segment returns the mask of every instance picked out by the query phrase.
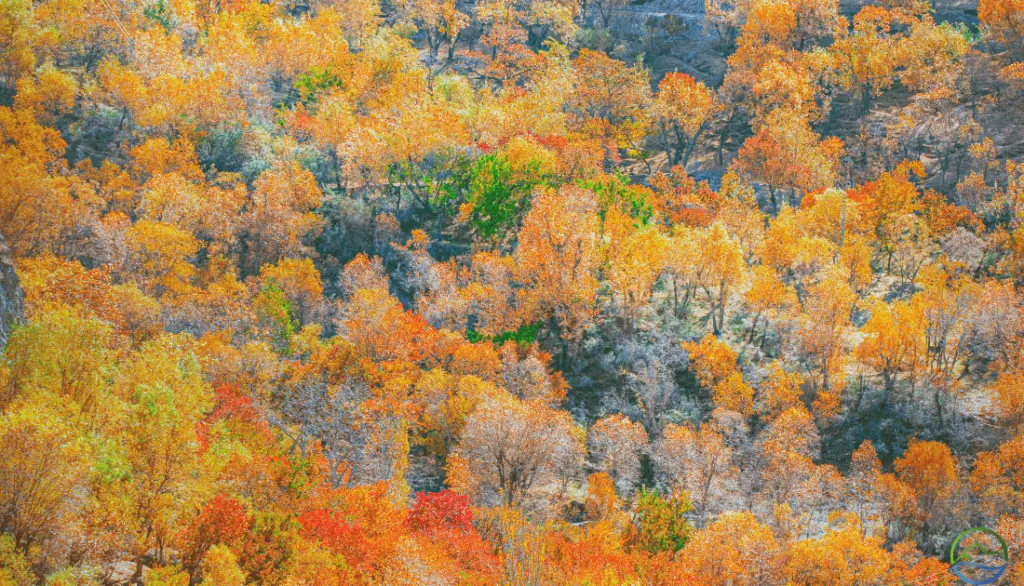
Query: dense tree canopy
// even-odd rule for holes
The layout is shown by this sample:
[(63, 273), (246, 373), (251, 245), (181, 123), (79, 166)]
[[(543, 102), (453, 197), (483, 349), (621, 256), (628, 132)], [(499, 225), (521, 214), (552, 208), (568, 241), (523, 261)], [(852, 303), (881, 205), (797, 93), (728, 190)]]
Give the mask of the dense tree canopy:
[[(0, 355), (0, 585), (545, 585), (900, 586), (955, 583), (946, 565), (951, 538), (971, 525), (996, 528), (1013, 549), (1006, 583), (1024, 584), (1024, 181), (1024, 5), (1018, 0), (984, 0), (958, 21), (917, 0), (873, 2), (852, 13), (836, 0), (707, 0), (703, 23), (624, 0), (0, 0), (0, 318), (14, 320)], [(18, 279), (6, 274), (8, 246)]]

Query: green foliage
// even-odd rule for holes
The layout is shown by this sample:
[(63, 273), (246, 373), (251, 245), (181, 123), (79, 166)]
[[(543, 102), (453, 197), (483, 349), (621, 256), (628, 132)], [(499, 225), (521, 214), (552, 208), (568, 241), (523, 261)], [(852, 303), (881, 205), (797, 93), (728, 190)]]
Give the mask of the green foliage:
[(298, 75), (293, 83), (293, 87), (296, 91), (301, 102), (306, 103), (315, 102), (319, 94), (326, 90), (333, 88), (344, 88), (345, 84), (344, 77), (329, 68), (312, 67), (305, 73)]
[(508, 341), (512, 341), (520, 345), (528, 345), (533, 344), (536, 340), (543, 322), (539, 321), (531, 324), (525, 324), (517, 329), (503, 332), (491, 337), (485, 336), (471, 329), (467, 330), (466, 335), (467, 340), (474, 343), (490, 340), (495, 346), (499, 347)]
[(515, 170), (506, 157), (499, 155), (485, 155), (476, 161), (470, 170), (468, 185), (469, 193), (468, 201), (473, 205), (473, 214), (471, 223), (481, 236), (489, 239), (503, 236), (509, 232), (516, 230), (522, 217), (529, 208), (530, 197), (535, 187), (545, 184), (548, 180), (541, 171), (541, 164), (536, 161), (529, 161), (523, 169)]
[(666, 551), (677, 552), (687, 543), (693, 528), (685, 516), (693, 508), (686, 493), (663, 496), (656, 490), (641, 489), (635, 498), (633, 525), (630, 532), (631, 546), (651, 553)]
[(158, 1), (145, 7), (142, 14), (147, 18), (154, 21), (163, 27), (165, 31), (170, 32), (176, 23), (172, 12), (166, 0), (156, 0)]
[(271, 279), (267, 279), (260, 293), (254, 301), (254, 305), (261, 321), (270, 329), (274, 339), (280, 344), (285, 344), (294, 335), (298, 328), (298, 321), (291, 303), (288, 297), (280, 286)]
[(602, 220), (609, 209), (615, 207), (637, 220), (637, 226), (648, 225), (653, 218), (654, 210), (646, 190), (630, 185), (628, 178), (621, 174), (615, 174), (588, 181), (581, 181), (579, 186), (594, 191), (600, 206)]

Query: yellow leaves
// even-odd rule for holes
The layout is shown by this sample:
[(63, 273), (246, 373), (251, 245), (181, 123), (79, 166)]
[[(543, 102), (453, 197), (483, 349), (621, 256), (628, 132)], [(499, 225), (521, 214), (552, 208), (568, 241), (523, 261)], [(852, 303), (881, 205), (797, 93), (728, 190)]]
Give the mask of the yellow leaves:
[(640, 66), (628, 66), (599, 52), (583, 49), (572, 63), (577, 82), (566, 100), (576, 129), (596, 138), (601, 137), (610, 148), (623, 147), (635, 140), (646, 125), (651, 98), (646, 69)]
[[(0, 461), (0, 484), (5, 488), (0, 493), (0, 510), (4, 511), (5, 525), (15, 544), (24, 552), (28, 552), (65, 526), (65, 521), (80, 501), (88, 469), (88, 453), (84, 451), (84, 442), (80, 441), (72, 420), (67, 419), (58, 403), (46, 405), (40, 402), (35, 405), (23, 405), (19, 408), (5, 410), (0, 416), (0, 451), (4, 456)], [(8, 556), (1, 554), (0, 566), (9, 561)], [(0, 569), (0, 582), (4, 582), (6, 572)]]
[(206, 553), (203, 559), (202, 566), (203, 581), (200, 586), (244, 586), (246, 574), (239, 568), (237, 558), (230, 548), (222, 544), (214, 544)]
[(758, 315), (765, 313), (785, 313), (787, 309), (797, 306), (797, 298), (795, 290), (783, 282), (776, 271), (771, 266), (759, 265), (752, 269), (752, 274), (750, 286), (744, 294), (744, 299), (748, 306)]
[(31, 110), (39, 122), (47, 126), (53, 126), (60, 117), (70, 113), (74, 106), (78, 91), (78, 85), (73, 77), (49, 63), (35, 72), (35, 76), (25, 76), (18, 80), (14, 106), (16, 110)]
[(293, 160), (266, 171), (259, 176), (250, 195), (241, 221), (251, 241), (249, 259), (254, 270), (265, 263), (274, 262), (283, 257), (296, 257), (308, 254), (307, 239), (319, 233), (323, 226), (323, 219), (312, 212), (320, 206), (323, 195), (314, 176)]
[(880, 537), (865, 537), (865, 530), (855, 516), (847, 516), (836, 526), (830, 527), (821, 538), (802, 540), (793, 544), (785, 571), (786, 576), (792, 586), (811, 586), (821, 584), (840, 586), (854, 586), (862, 584), (885, 583), (891, 571), (889, 553), (883, 547), (884, 540)]
[(186, 293), (191, 287), (191, 283), (196, 274), (196, 269), (190, 260), (200, 251), (201, 245), (190, 233), (166, 224), (143, 220), (131, 226), (126, 235), (126, 241), (129, 269), (143, 279), (141, 285), (147, 290), (159, 296), (165, 293), (180, 294)]
[(972, 492), (980, 498), (984, 513), (992, 518), (1002, 514), (1019, 511), (1024, 504), (1024, 436), (1018, 436), (1001, 444), (995, 451), (979, 453), (969, 478), (969, 484)]
[(307, 323), (315, 314), (323, 300), (323, 288), (319, 272), (310, 258), (300, 259), (283, 259), (275, 265), (265, 265), (261, 267), (260, 277), (265, 286), (269, 284), (280, 288), (290, 301), (295, 318), (301, 323)]
[(1024, 4), (1018, 0), (980, 0), (977, 8), (979, 18), (996, 41), (1012, 47), (1014, 43), (1020, 43), (1024, 36), (1024, 17), (1020, 16), (1024, 13)]
[(708, 586), (751, 586), (776, 582), (779, 577), (781, 559), (781, 549), (768, 526), (761, 524), (753, 514), (748, 512), (729, 512), (721, 515), (706, 528), (695, 533), (679, 554), (680, 558), (687, 560), (687, 567), (691, 568), (696, 583)]
[(737, 412), (748, 418), (753, 412), (754, 389), (743, 381), (743, 375), (739, 372), (732, 372), (723, 380), (715, 384), (712, 390), (712, 397), (715, 407)]
[(964, 60), (969, 50), (969, 44), (963, 32), (948, 24), (937, 25), (932, 19), (915, 21), (912, 25), (910, 35), (900, 42), (897, 49), (902, 68), (901, 81), (912, 90), (920, 92), (946, 92), (955, 91), (958, 76), (962, 74), (964, 66)]
[(686, 74), (668, 73), (659, 84), (657, 96), (654, 107), (655, 115), (661, 121), (678, 126), (686, 134), (693, 135), (709, 120), (716, 107), (714, 95), (703, 82), (698, 81)]
[[(612, 243), (608, 250), (609, 264), (607, 275), (614, 291), (621, 296), (628, 318), (632, 319), (638, 309), (647, 303), (664, 266), (667, 249), (667, 242), (653, 226), (640, 229), (631, 229), (628, 234)], [(619, 215), (618, 209), (610, 209), (607, 214), (609, 217)]]
[(903, 372), (914, 372), (924, 358), (925, 348), (924, 328), (925, 324), (923, 310), (916, 304), (898, 301), (890, 305), (879, 301), (873, 306), (871, 317), (862, 330), (866, 336), (856, 350), (857, 357), (881, 374), (887, 393), (894, 390), (897, 375)]
[(26, 396), (41, 393), (51, 393), (73, 405), (76, 411), (84, 413), (103, 412), (102, 398), (107, 391), (106, 375), (114, 360), (111, 326), (97, 319), (80, 315), (78, 311), (65, 307), (51, 309), (35, 316), (32, 323), (13, 332), (5, 353), (10, 360), (10, 381), (16, 393)]
[(781, 46), (787, 43), (797, 26), (796, 13), (793, 6), (790, 2), (781, 0), (757, 0), (751, 4), (749, 13), (742, 31), (742, 40), (755, 46), (760, 45), (774, 45)]
[(521, 305), (531, 321), (554, 315), (570, 340), (578, 340), (594, 315), (594, 305), (597, 286), (596, 274), (598, 257), (598, 207), (593, 192), (576, 187), (563, 187), (558, 191), (541, 187), (535, 192), (530, 210), (526, 216), (519, 234), (519, 245), (515, 253), (515, 268), (520, 280), (530, 287), (522, 291)]
[(775, 361), (772, 365), (767, 377), (760, 384), (757, 394), (757, 412), (767, 421), (772, 421), (785, 411), (800, 405), (802, 377), (799, 373), (793, 373), (787, 372), (779, 361)]
[(181, 138), (172, 142), (162, 137), (148, 139), (140, 145), (132, 148), (129, 154), (133, 161), (133, 172), (141, 180), (146, 180), (152, 177), (164, 174), (177, 174), (192, 182), (198, 182), (204, 179), (204, 175), (197, 158), (193, 145), (189, 140)]
[(763, 449), (766, 454), (781, 454), (789, 452), (811, 459), (818, 457), (820, 450), (820, 438), (813, 416), (801, 403), (782, 412), (769, 426), (762, 437)]
[(234, 86), (222, 69), (215, 70), (184, 77), (163, 73), (147, 78), (132, 69), (107, 58), (100, 65), (97, 71), (98, 83), (95, 89), (96, 98), (103, 100), (121, 109), (125, 119), (146, 129), (171, 131), (176, 130), (188, 136), (194, 136), (211, 125), (223, 122), (243, 122), (245, 113), (244, 103), (234, 91)]

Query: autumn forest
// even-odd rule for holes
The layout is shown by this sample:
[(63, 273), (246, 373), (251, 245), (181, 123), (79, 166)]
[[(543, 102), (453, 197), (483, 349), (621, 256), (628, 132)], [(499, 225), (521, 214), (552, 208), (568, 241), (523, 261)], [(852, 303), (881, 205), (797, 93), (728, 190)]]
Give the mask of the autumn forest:
[(1024, 586), (1024, 0), (0, 0), (0, 586), (898, 586), (962, 584), (950, 557), (951, 542), (965, 529), (985, 526), (1004, 539), (1010, 563), (996, 584)]

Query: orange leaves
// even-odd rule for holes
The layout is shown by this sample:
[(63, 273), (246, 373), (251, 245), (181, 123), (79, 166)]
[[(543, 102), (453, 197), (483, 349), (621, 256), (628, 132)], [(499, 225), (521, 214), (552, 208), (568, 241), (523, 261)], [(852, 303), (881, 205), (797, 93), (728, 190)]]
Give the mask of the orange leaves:
[(667, 156), (672, 164), (682, 164), (685, 169), (696, 143), (710, 122), (718, 107), (714, 94), (701, 82), (697, 82), (689, 75), (677, 73), (667, 73), (658, 86), (658, 92), (653, 108), (653, 116), (656, 123), (661, 126), (662, 140)]
[(687, 351), (697, 378), (701, 385), (709, 388), (727, 379), (730, 374), (735, 372), (737, 355), (728, 345), (717, 339), (713, 334), (708, 334), (701, 339), (699, 343), (689, 342), (682, 343), (682, 347)]
[(646, 70), (639, 66), (628, 66), (599, 52), (583, 49), (572, 63), (576, 79), (574, 87), (567, 100), (569, 109), (577, 128), (594, 137), (601, 137), (609, 148), (614, 149), (624, 147), (641, 136), (647, 123), (647, 109), (652, 103)]
[(996, 40), (1011, 47), (1016, 43), (1019, 44), (1024, 37), (1024, 4), (1016, 0), (980, 0), (978, 6), (978, 16), (982, 23), (987, 26)]
[(754, 390), (743, 381), (743, 375), (739, 372), (732, 372), (723, 380), (715, 384), (712, 390), (712, 397), (715, 407), (739, 413), (747, 418), (753, 413), (754, 401)]
[(785, 110), (776, 110), (767, 116), (766, 122), (756, 135), (747, 139), (733, 164), (738, 173), (751, 181), (766, 184), (777, 208), (776, 198), (779, 191), (805, 192), (832, 186), (836, 182), (841, 151), (828, 141), (822, 141), (820, 136), (812, 130), (806, 118), (799, 114)]
[(799, 541), (793, 545), (785, 571), (788, 581), (795, 586), (809, 586), (821, 584), (844, 586), (884, 582), (890, 574), (891, 566), (890, 555), (883, 547), (883, 538), (865, 536), (865, 529), (855, 517), (847, 517), (838, 527), (832, 527), (820, 538)]
[(993, 399), (996, 415), (1003, 424), (1010, 430), (1020, 430), (1024, 424), (1024, 372), (1016, 371), (1008, 371), (1000, 374), (994, 385), (990, 388), (990, 394)]
[(283, 257), (295, 257), (309, 254), (306, 240), (322, 231), (323, 220), (312, 212), (321, 205), (323, 195), (313, 175), (294, 161), (266, 171), (255, 182), (255, 188), (249, 197), (241, 220), (249, 241), (249, 261), (254, 272), (264, 263), (275, 262)]

